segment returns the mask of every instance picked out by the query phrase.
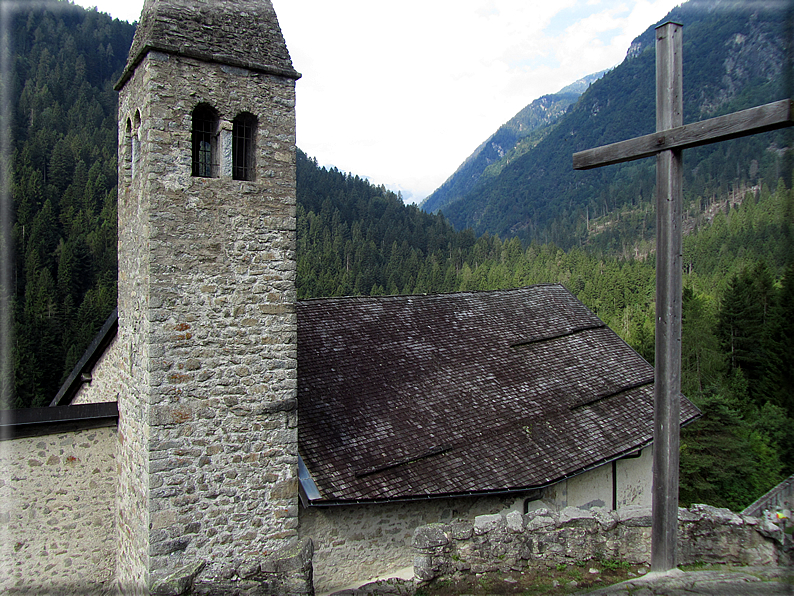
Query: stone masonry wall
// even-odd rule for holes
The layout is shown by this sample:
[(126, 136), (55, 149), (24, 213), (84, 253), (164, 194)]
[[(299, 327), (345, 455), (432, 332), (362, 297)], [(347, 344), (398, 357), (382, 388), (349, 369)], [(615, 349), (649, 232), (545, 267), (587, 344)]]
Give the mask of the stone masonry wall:
[[(130, 592), (142, 591), (156, 579), (199, 560), (207, 562), (200, 578), (232, 579), (248, 560), (254, 561), (286, 546), (298, 536), (296, 394), (294, 80), (150, 51), (121, 91), (119, 113), (120, 134), (119, 261), (120, 351), (128, 385), (119, 405), (121, 445), (120, 580)], [(220, 178), (191, 177), (191, 112), (202, 102), (218, 111), (222, 135), (237, 114), (247, 111), (257, 116), (255, 181), (233, 181), (222, 163)]]
[(117, 401), (120, 393), (124, 390), (123, 367), (118, 338), (114, 338), (91, 370), (92, 380), (82, 385), (71, 401), (71, 405)]
[[(417, 552), (414, 570), (416, 578), (422, 582), (470, 573), (521, 571), (528, 568), (573, 563), (594, 558), (614, 559), (634, 563), (648, 563), (650, 559), (651, 516), (649, 508), (631, 508), (609, 511), (602, 509), (581, 510), (570, 507), (558, 513), (542, 509), (526, 515), (513, 511), (506, 515), (484, 515), (473, 520), (429, 525), (417, 529), (412, 543)], [(722, 562), (745, 565), (781, 565), (789, 562), (781, 547), (781, 530), (759, 518), (734, 514), (726, 509), (719, 509), (704, 505), (696, 505), (679, 511), (678, 563), (683, 565), (698, 562)]]
[(0, 480), (0, 592), (7, 594), (21, 593), (104, 594), (112, 590), (116, 558), (115, 504), (116, 496), (116, 428), (100, 428), (73, 432), (10, 440), (0, 442), (0, 468), (6, 473)]

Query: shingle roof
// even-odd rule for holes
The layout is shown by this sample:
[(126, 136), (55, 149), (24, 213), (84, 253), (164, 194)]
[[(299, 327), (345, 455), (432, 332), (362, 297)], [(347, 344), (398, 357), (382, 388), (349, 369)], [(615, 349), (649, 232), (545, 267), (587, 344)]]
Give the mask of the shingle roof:
[[(324, 502), (382, 500), (499, 491), (544, 486), (649, 444), (653, 431), (653, 368), (561, 285), (541, 285), (515, 290), (437, 295), (323, 299), (298, 302), (298, 385), (300, 454)], [(696, 417), (700, 412), (682, 396), (682, 424)]]
[(137, 65), (150, 50), (154, 50), (276, 74), (296, 79), (301, 76), (294, 69), (274, 10), (269, 0), (146, 0), (142, 12), (130, 50), (126, 67), (115, 89), (120, 89), (129, 78)]

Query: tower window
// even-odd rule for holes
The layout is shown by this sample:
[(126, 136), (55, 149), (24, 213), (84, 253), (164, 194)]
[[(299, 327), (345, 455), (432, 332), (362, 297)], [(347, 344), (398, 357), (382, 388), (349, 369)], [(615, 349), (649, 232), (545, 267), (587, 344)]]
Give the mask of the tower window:
[(132, 124), (130, 118), (127, 117), (125, 131), (125, 142), (123, 158), (123, 162), (127, 176), (132, 176), (134, 173), (133, 159), (134, 155), (134, 147), (132, 129)]
[(240, 113), (233, 121), (233, 128), (232, 135), (233, 139), (232, 150), (232, 159), (233, 163), (232, 174), (234, 180), (254, 180), (254, 145), (257, 123), (256, 117), (249, 113)]
[(131, 158), (131, 174), (134, 179), (137, 171), (140, 152), (140, 141), (139, 134), (141, 123), (140, 111), (136, 110), (131, 132), (131, 148), (130, 152)]
[(218, 115), (213, 108), (205, 104), (201, 104), (193, 110), (192, 147), (192, 175), (199, 177), (218, 177), (217, 143)]

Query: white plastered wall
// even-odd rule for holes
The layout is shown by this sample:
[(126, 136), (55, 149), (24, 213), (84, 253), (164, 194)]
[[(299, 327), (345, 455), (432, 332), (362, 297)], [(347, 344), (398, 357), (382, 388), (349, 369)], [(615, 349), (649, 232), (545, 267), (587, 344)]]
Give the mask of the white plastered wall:
[(589, 509), (596, 507), (613, 508), (613, 496), (618, 509), (628, 507), (651, 507), (652, 471), (652, 447), (646, 447), (640, 451), (640, 457), (630, 457), (618, 460), (613, 464), (609, 463), (558, 483), (543, 490), (542, 498), (528, 504), (528, 510), (532, 511), (541, 508), (560, 510), (566, 507)]

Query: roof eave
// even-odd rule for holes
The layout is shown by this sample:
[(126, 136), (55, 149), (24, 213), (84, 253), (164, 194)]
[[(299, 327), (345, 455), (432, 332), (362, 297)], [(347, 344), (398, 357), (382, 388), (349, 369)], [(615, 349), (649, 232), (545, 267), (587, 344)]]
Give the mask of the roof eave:
[(294, 80), (300, 79), (302, 75), (294, 69), (289, 69), (277, 66), (242, 60), (230, 56), (205, 54), (201, 52), (195, 52), (188, 49), (174, 47), (161, 43), (147, 43), (130, 59), (118, 82), (114, 86), (115, 91), (120, 91), (132, 76), (136, 68), (150, 51), (157, 51), (172, 55), (187, 57), (205, 62), (222, 64), (246, 69), (256, 72), (278, 76)]

